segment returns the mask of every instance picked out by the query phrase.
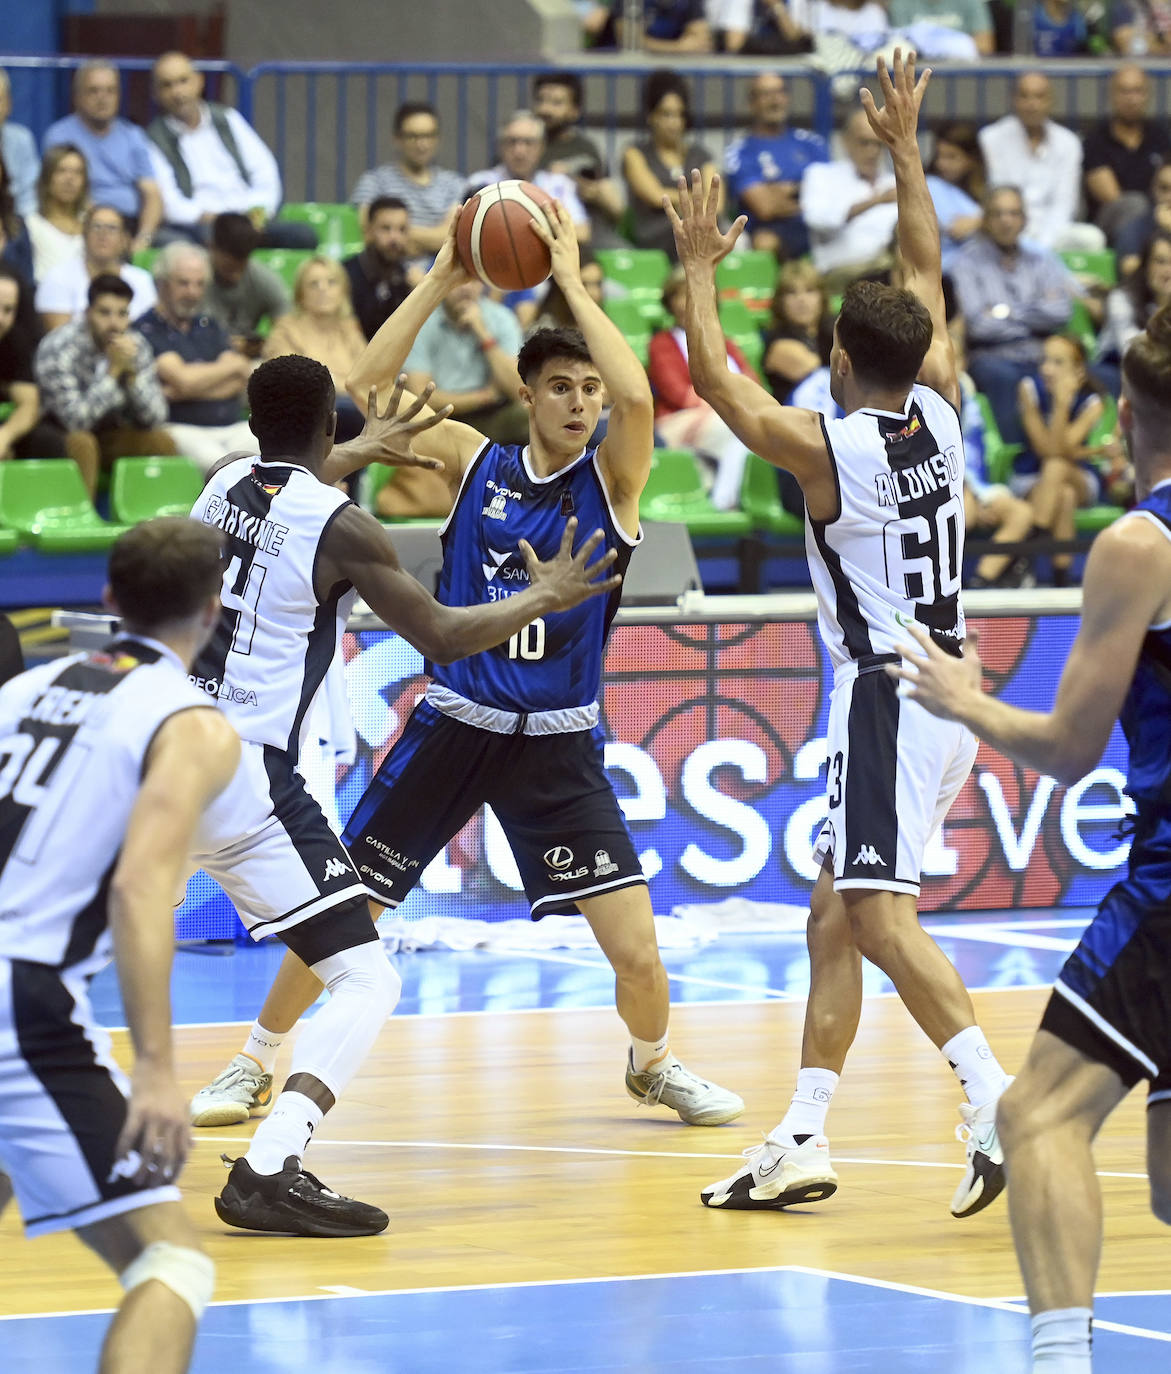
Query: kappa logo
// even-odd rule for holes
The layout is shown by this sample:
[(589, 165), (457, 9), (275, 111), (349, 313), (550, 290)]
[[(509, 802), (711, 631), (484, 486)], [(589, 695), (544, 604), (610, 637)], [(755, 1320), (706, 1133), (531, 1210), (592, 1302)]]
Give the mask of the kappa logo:
[(613, 862), (608, 852), (601, 848), (595, 854), (594, 859), (595, 863), (594, 876), (601, 877), (617, 872), (619, 866)]
[(340, 877), (345, 877), (349, 871), (346, 865), (339, 859), (331, 857), (327, 862), (324, 875), (324, 880), (328, 882), (332, 879)]
[(869, 866), (887, 866), (873, 845), (862, 844), (858, 854), (853, 862), (857, 864), (863, 864)]
[(549, 868), (559, 871), (568, 869), (574, 861), (573, 851), (567, 847), (557, 846), (545, 852), (543, 859)]

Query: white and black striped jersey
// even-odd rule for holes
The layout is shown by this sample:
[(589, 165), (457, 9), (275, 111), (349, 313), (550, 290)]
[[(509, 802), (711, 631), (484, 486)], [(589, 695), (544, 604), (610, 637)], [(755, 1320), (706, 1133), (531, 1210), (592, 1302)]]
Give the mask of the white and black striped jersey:
[(863, 408), (823, 426), (840, 497), (837, 518), (824, 522), (806, 519), (806, 546), (812, 581), (818, 597), (820, 631), (836, 670), (844, 665), (872, 666), (877, 656), (893, 656), (894, 644), (908, 638), (902, 627), (908, 620), (920, 622), (943, 649), (958, 655), (965, 634), (960, 594), (965, 526), (963, 498), (964, 450), (957, 412), (930, 387), (913, 386), (902, 414)]
[(207, 696), (193, 687), (178, 656), (156, 641), (123, 638), (101, 651), (50, 662), (12, 679), (0, 689), (0, 957), (68, 968), (108, 952), (106, 933), (108, 887), (142, 779), (145, 756), (161, 724), (180, 711), (210, 706)]
[(219, 703), (243, 739), (297, 754), (310, 707), (330, 665), (357, 593), (347, 581), (330, 589), (324, 602), (317, 598), (314, 576), (322, 543), (333, 520), (350, 504), (349, 498), (299, 465), (243, 458), (216, 471), (192, 509), (192, 517), (223, 531), (227, 539), (229, 560), (225, 570), (221, 595), (224, 609), (213, 638), (193, 667), (192, 682)]

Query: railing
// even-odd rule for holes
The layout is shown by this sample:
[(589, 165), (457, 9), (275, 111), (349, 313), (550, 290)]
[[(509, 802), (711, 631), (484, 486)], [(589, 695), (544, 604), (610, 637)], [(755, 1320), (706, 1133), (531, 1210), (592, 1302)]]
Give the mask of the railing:
[[(502, 69), (498, 64), (263, 63), (246, 71), (229, 62), (200, 61), (196, 65), (209, 74), (209, 92), (238, 106), (278, 155), (289, 200), (346, 201), (360, 172), (393, 156), (391, 121), (394, 109), (406, 99), (431, 102), (440, 112), (442, 135), (439, 163), (469, 172), (496, 162), (496, 130), (506, 116), (531, 102), (531, 79), (549, 66), (528, 63)], [(725, 145), (747, 122), (747, 80), (759, 70), (782, 71), (790, 85), (793, 122), (829, 136), (844, 110), (843, 91), (852, 98), (853, 86), (795, 61), (759, 63), (751, 59), (693, 59), (690, 66), (671, 65), (691, 86), (695, 133), (718, 161)], [(562, 66), (579, 74), (585, 83), (586, 124), (614, 169), (626, 144), (644, 129), (639, 99), (643, 78), (658, 65), (640, 54), (633, 58), (580, 56)], [(980, 123), (999, 117), (1011, 107), (1012, 85), (1020, 71), (1036, 69), (1037, 61), (988, 59), (977, 66), (937, 64), (925, 106), (926, 126), (961, 117)], [(70, 108), (69, 77), (83, 57), (0, 57), (13, 85), (15, 118), (31, 124), (37, 134)], [(1117, 62), (1085, 59), (1043, 63), (1055, 89), (1054, 118), (1084, 130), (1107, 110), (1107, 84)], [(114, 58), (110, 62), (131, 79), (132, 117), (144, 120), (152, 113), (146, 83), (149, 58)], [(1171, 64), (1144, 63), (1155, 81), (1154, 118), (1171, 118)], [(860, 83), (871, 73), (852, 74)]]

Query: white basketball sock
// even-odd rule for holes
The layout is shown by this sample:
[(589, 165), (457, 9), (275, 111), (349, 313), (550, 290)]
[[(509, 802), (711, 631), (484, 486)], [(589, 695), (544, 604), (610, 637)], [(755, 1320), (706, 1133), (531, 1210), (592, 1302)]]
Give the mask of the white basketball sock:
[(1045, 1311), (1032, 1316), (1033, 1369), (1048, 1374), (1090, 1374), (1092, 1367), (1092, 1310), (1088, 1308), (1070, 1308)]
[(253, 1025), (242, 1051), (260, 1063), (266, 1073), (274, 1073), (279, 1050), (285, 1035), (269, 1031), (257, 1020)]
[(669, 1034), (665, 1032), (659, 1040), (653, 1042), (641, 1040), (631, 1035), (632, 1063), (635, 1072), (644, 1072), (655, 1066), (663, 1067), (669, 1058)]
[(824, 1134), (826, 1117), (840, 1076), (832, 1070), (811, 1067), (799, 1069), (795, 1091), (785, 1116), (775, 1134), (795, 1139), (796, 1135), (819, 1136)]
[(260, 1122), (246, 1153), (245, 1158), (255, 1173), (272, 1175), (282, 1170), (288, 1157), (293, 1155), (300, 1161), (311, 1138), (324, 1113), (318, 1105), (301, 1092), (285, 1091), (280, 1094), (269, 1116)]
[(956, 1074), (971, 1106), (979, 1108), (996, 1099), (1008, 1084), (1008, 1078), (996, 1059), (981, 1029), (977, 1026), (971, 1026), (958, 1033), (941, 1047), (941, 1051)]

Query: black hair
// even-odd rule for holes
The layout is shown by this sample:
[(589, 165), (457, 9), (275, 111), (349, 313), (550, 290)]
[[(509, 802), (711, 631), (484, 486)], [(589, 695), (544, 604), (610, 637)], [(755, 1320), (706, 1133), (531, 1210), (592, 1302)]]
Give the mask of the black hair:
[(110, 553), (108, 576), (111, 594), (125, 623), (143, 631), (186, 619), (201, 608), (222, 585), (225, 538), (219, 530), (186, 517), (160, 517), (137, 524), (118, 538)]
[(559, 86), (569, 91), (578, 110), (583, 111), (584, 88), (581, 79), (576, 73), (566, 71), (550, 70), (539, 74), (533, 79), (532, 90), (534, 95), (546, 86)]
[(409, 207), (403, 199), (393, 196), (380, 196), (371, 201), (367, 208), (367, 223), (383, 210), (409, 212)]
[(670, 94), (679, 95), (683, 105), (685, 127), (692, 128), (690, 91), (685, 80), (671, 68), (659, 68), (650, 72), (645, 79), (642, 90), (642, 108), (644, 116), (649, 117), (664, 97)]
[(331, 374), (321, 363), (307, 357), (289, 354), (277, 356), (261, 364), (251, 375), (247, 389), (250, 410), (249, 423), (264, 456), (291, 456), (305, 453), (328, 424), (335, 405), (336, 396)]
[(124, 280), (114, 273), (101, 273), (90, 281), (87, 293), (88, 306), (94, 306), (100, 296), (113, 295), (128, 303), (133, 299), (133, 288)]
[(546, 364), (555, 359), (592, 364), (593, 360), (583, 336), (578, 329), (570, 327), (546, 328), (536, 329), (524, 342), (517, 358), (517, 369), (522, 381), (527, 384), (538, 377)]
[(837, 324), (838, 338), (862, 384), (909, 388), (917, 375), (932, 340), (933, 324), (926, 306), (910, 291), (871, 281), (854, 281), (845, 290)]
[(259, 246), (262, 235), (248, 216), (237, 212), (225, 212), (216, 216), (212, 223), (211, 236), (211, 246), (238, 261), (245, 261)]
[(406, 101), (399, 105), (394, 115), (393, 130), (395, 134), (400, 133), (403, 125), (407, 119), (417, 115), (427, 115), (435, 118), (438, 124), (438, 114), (434, 107), (429, 103), (418, 101)]

